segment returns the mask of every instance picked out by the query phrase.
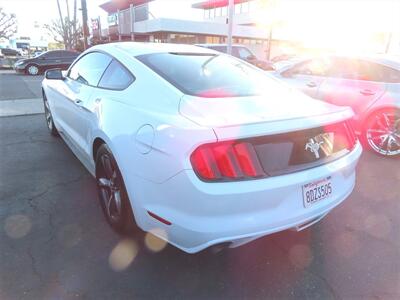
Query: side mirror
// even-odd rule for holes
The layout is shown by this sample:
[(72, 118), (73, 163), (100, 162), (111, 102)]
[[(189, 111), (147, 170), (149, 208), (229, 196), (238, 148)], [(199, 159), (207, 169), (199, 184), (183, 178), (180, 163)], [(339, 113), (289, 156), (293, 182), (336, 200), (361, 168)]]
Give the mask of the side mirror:
[(57, 68), (55, 69), (51, 69), (46, 71), (45, 74), (45, 78), (51, 80), (64, 80), (65, 77), (63, 75), (61, 69)]
[(249, 60), (254, 60), (258, 58), (254, 55), (252, 54), (249, 55), (249, 57), (248, 55), (246, 59)]

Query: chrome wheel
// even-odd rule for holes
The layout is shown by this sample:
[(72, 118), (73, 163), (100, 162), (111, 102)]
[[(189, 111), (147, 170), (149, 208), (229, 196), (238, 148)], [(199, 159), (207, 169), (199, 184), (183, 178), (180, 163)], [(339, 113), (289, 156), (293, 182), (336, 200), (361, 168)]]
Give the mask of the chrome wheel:
[(386, 110), (376, 113), (370, 120), (367, 127), (366, 132), (366, 138), (369, 145), (373, 150), (380, 154), (388, 156), (400, 155), (400, 113), (393, 110)]
[(30, 65), (28, 68), (28, 74), (32, 75), (36, 75), (40, 72), (39, 71), (38, 67), (34, 65)]
[(120, 222), (122, 215), (121, 183), (117, 170), (108, 154), (103, 154), (100, 158), (100, 172), (99, 176), (97, 180), (99, 191), (100, 196), (104, 210), (107, 216), (112, 223), (116, 223)]

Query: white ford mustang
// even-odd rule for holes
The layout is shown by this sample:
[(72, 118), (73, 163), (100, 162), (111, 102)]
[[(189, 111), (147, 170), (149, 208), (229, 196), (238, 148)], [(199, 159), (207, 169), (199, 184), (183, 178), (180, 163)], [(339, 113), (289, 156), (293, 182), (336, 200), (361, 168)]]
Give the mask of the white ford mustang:
[(158, 236), (186, 252), (194, 253), (213, 245), (222, 244), (235, 247), (265, 235), (291, 228), (301, 230), (320, 220), (351, 193), (355, 183), (355, 168), (362, 150), (353, 133), (350, 122), (353, 115), (351, 109), (324, 104), (287, 87), (247, 63), (209, 49), (186, 45), (139, 43), (117, 43), (93, 47), (80, 55), (65, 74), (56, 69), (48, 71), (42, 85), (47, 124), (52, 134), (61, 136), (79, 159), (97, 180), (99, 196), (106, 218), (114, 229), (122, 231), (134, 222), (145, 231), (156, 229)]

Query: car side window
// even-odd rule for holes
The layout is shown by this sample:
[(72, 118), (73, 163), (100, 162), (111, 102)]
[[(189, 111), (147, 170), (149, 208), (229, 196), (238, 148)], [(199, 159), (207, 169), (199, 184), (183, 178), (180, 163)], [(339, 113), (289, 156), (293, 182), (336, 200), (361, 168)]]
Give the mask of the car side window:
[(232, 51), (231, 55), (235, 57), (240, 58), (240, 53), (239, 55), (238, 47), (232, 47)]
[(69, 72), (68, 77), (83, 84), (93, 86), (97, 86), (104, 72), (110, 63), (112, 58), (102, 53), (98, 52), (92, 52), (87, 54), (82, 57), (74, 64)]
[(359, 77), (359, 66), (357, 61), (353, 59), (341, 58), (333, 58), (332, 63), (328, 70), (327, 71), (327, 76), (329, 77), (347, 79), (358, 79)]
[(247, 49), (243, 47), (238, 47), (239, 57), (242, 59), (246, 59), (253, 54)]
[(65, 51), (62, 56), (65, 57), (70, 57), (68, 58), (72, 57), (76, 57), (80, 54), (78, 52), (66, 51)]
[(327, 72), (331, 65), (331, 60), (327, 58), (325, 59), (316, 59), (310, 60), (294, 67), (294, 68), (288, 70), (291, 74), (295, 75), (300, 74), (298, 75), (319, 76), (326, 76)]
[(131, 75), (129, 71), (118, 62), (114, 59), (109, 65), (103, 75), (100, 81), (98, 86), (102, 88), (117, 90), (122, 90), (126, 88), (133, 82), (135, 78)]
[(45, 54), (46, 59), (47, 58), (55, 58), (60, 56), (60, 52), (59, 54), (60, 51), (52, 51)]
[(226, 53), (227, 53), (227, 47), (223, 46), (210, 46), (212, 47), (208, 47), (211, 49), (219, 52)]
[(400, 83), (400, 70), (396, 70), (392, 68), (388, 67), (384, 67), (383, 78), (385, 82), (390, 83)]
[(58, 51), (58, 53), (56, 53), (56, 57), (61, 58), (67, 57), (69, 56), (69, 52), (67, 51)]
[(361, 80), (380, 82), (395, 83), (400, 83), (400, 72), (392, 68), (377, 63), (366, 61), (359, 61), (358, 72), (358, 79)]
[(400, 83), (400, 71), (391, 68), (380, 64), (368, 61), (356, 59), (336, 58), (334, 62), (328, 72), (328, 76), (330, 77), (353, 80), (372, 81), (377, 82)]

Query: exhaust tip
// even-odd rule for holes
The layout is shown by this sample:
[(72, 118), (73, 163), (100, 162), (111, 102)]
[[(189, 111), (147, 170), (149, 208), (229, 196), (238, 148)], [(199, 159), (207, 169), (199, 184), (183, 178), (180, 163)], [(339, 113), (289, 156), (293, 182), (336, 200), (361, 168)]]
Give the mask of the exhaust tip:
[(208, 249), (210, 253), (216, 254), (221, 252), (230, 247), (231, 244), (232, 246), (232, 242), (224, 242), (222, 243), (216, 244), (209, 247)]

